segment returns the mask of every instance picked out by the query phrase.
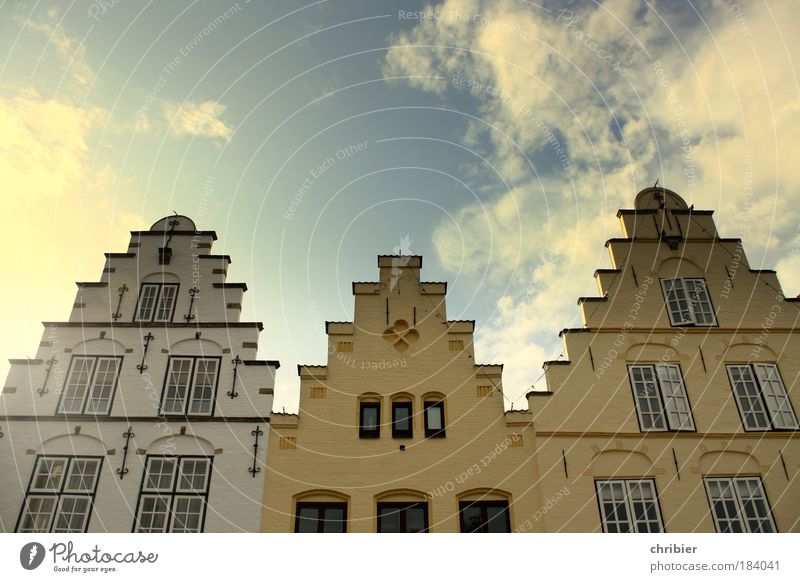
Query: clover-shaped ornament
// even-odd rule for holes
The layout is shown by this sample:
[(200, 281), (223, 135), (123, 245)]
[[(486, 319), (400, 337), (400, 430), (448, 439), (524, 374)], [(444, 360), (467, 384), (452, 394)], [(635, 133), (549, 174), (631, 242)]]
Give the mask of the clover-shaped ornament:
[(416, 342), (419, 338), (419, 334), (415, 329), (411, 328), (405, 320), (399, 319), (394, 322), (393, 326), (386, 329), (383, 333), (383, 337), (387, 342), (391, 343), (396, 350), (400, 352), (406, 351), (409, 347), (411, 343)]

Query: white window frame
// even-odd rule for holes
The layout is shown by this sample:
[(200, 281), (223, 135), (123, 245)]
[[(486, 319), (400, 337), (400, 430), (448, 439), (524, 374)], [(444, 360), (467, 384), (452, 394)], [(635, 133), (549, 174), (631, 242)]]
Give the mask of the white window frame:
[[(211, 416), (215, 408), (216, 396), (220, 373), (221, 357), (189, 356), (170, 356), (161, 401), (160, 412), (169, 415), (188, 415)], [(211, 388), (211, 398), (200, 398), (198, 380), (200, 373), (200, 363), (214, 362), (214, 382)], [(180, 384), (173, 384), (173, 377), (174, 367), (176, 362), (184, 363), (191, 362), (188, 372), (179, 372), (182, 374), (187, 373), (186, 383)], [(166, 408), (167, 402), (182, 401), (182, 408), (178, 410), (171, 406), (170, 410)], [(181, 399), (175, 399), (169, 395), (173, 388), (181, 390), (183, 395)], [(196, 411), (192, 409), (197, 402), (206, 403), (207, 408)]]
[[(797, 430), (800, 426), (776, 363), (747, 363), (745, 364), (725, 364), (729, 380), (737, 405), (745, 431)], [(766, 421), (762, 424), (757, 424), (757, 418), (760, 414)], [(734, 377), (734, 371), (739, 371), (740, 377), (738, 384)], [(737, 388), (743, 388), (747, 393), (742, 395)]]
[[(640, 479), (602, 479), (595, 482), (597, 496), (603, 533), (609, 533), (610, 517), (606, 512), (604, 502), (617, 503), (624, 503), (627, 518), (624, 522), (619, 519), (613, 523), (625, 523), (628, 529), (628, 533), (663, 533), (664, 529), (655, 481), (653, 478), (644, 478)], [(655, 520), (651, 519), (640, 520), (636, 518), (635, 503), (652, 504), (656, 514)], [(602, 492), (604, 486), (621, 488), (623, 498), (604, 498)], [(643, 496), (636, 500), (635, 496), (642, 493), (648, 487), (652, 495), (651, 499)]]
[[(716, 531), (722, 533), (729, 533), (727, 528), (723, 530), (720, 524), (720, 520), (715, 509), (715, 502), (721, 502), (727, 500), (733, 503), (735, 507), (735, 514), (729, 514), (726, 508), (726, 521), (737, 523), (741, 532), (754, 533), (773, 533), (778, 532), (772, 514), (772, 509), (763, 486), (760, 476), (745, 476), (723, 477), (709, 476), (704, 478), (704, 483), (712, 517), (714, 521)], [(725, 497), (712, 497), (712, 484), (726, 486), (732, 495)], [(760, 501), (766, 510), (765, 515), (747, 515), (747, 509), (756, 507), (753, 501)], [(758, 525), (754, 527), (756, 520)], [(749, 492), (744, 490), (750, 488)]]
[[(200, 512), (196, 514), (198, 518), (197, 534), (203, 531), (213, 464), (213, 456), (193, 455), (178, 456), (174, 455), (155, 455), (147, 457), (142, 483), (140, 489), (134, 532), (149, 532), (154, 531), (191, 533), (184, 528), (177, 528), (178, 504), (187, 499), (201, 503)], [(148, 499), (163, 500), (166, 504), (166, 511), (157, 513), (164, 514), (164, 527), (160, 530), (154, 530), (149, 526), (145, 528), (141, 526), (145, 503)], [(169, 486), (155, 487), (148, 487), (150, 479), (150, 471), (154, 461), (173, 460)], [(187, 463), (205, 462), (205, 470), (203, 476), (203, 487), (199, 489), (181, 487), (184, 477), (183, 471)], [(156, 512), (148, 512), (148, 515), (155, 515)], [(159, 475), (166, 475), (160, 471)]]
[[(660, 364), (629, 364), (629, 378), (632, 389), (640, 430), (645, 431), (692, 431), (696, 430), (691, 406), (685, 386), (680, 365), (662, 363)], [(645, 421), (646, 415), (653, 416), (653, 426), (647, 426)], [(650, 408), (652, 404), (658, 406), (658, 410), (645, 410), (645, 402)], [(639, 394), (642, 386), (646, 392), (654, 389), (654, 394)], [(635, 379), (635, 371), (641, 371), (642, 381)], [(655, 418), (660, 418), (663, 427), (658, 427)]]
[(716, 314), (708, 291), (708, 287), (704, 278), (690, 278), (677, 277), (660, 279), (661, 284), (664, 295), (666, 308), (671, 326), (680, 326), (691, 325), (699, 327), (712, 327), (717, 325)]
[[(171, 322), (173, 318), (176, 305), (179, 288), (179, 283), (142, 283), (140, 289), (139, 295), (134, 316), (134, 322)], [(165, 300), (170, 302), (168, 307), (165, 306)], [(165, 289), (170, 291), (164, 294)]]
[[(123, 356), (108, 356), (79, 354), (72, 356), (68, 373), (62, 389), (57, 411), (58, 414), (78, 414), (109, 415), (119, 380)], [(101, 365), (112, 361), (115, 366), (113, 377), (111, 384), (98, 385), (99, 376), (98, 371)], [(84, 361), (90, 363), (85, 383), (74, 383), (74, 375), (87, 372), (82, 367), (79, 373), (77, 366), (82, 365)], [(96, 408), (89, 410), (90, 404), (96, 401), (105, 402), (105, 406), (101, 408)], [(80, 406), (67, 409), (65, 405), (67, 401), (71, 402), (80, 402)], [(108, 397), (100, 398), (102, 390), (108, 388)], [(74, 393), (81, 390), (80, 397)], [(107, 374), (107, 372), (100, 372), (100, 374)]]
[[(36, 458), (15, 531), (26, 533), (46, 533), (50, 532), (65, 533), (85, 533), (93, 509), (95, 496), (103, 463), (102, 457), (85, 456), (41, 455)], [(56, 527), (64, 509), (64, 500), (76, 500), (86, 500), (85, 510), (81, 515), (80, 529), (61, 529)], [(36, 515), (47, 515), (47, 521), (40, 530), (22, 527), (30, 513), (32, 501), (44, 502), (49, 500), (52, 505), (48, 513), (38, 511)], [(85, 488), (69, 488), (70, 479), (77, 474), (76, 463), (89, 463), (94, 466), (94, 472), (82, 474), (90, 476), (90, 481)], [(63, 467), (55, 483), (49, 487), (35, 487), (36, 480), (41, 475), (47, 475), (50, 481), (54, 464), (42, 472), (49, 463), (57, 463)]]

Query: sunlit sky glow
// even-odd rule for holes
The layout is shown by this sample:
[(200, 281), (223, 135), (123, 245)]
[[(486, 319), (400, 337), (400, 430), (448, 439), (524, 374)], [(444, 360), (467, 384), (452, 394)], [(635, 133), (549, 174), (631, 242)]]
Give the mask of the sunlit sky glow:
[(657, 179), (699, 208), (714, 209), (722, 236), (741, 237), (753, 267), (776, 268), (787, 295), (800, 293), (800, 164), (796, 162), (800, 137), (798, 2), (662, 1), (553, 2), (448, 0), (440, 4), (361, 1), (141, 2), (97, 0), (93, 2), (0, 2), (0, 185), (4, 276), (0, 375), (6, 377), (7, 359), (34, 355), (42, 333), (41, 320), (66, 320), (75, 296), (74, 282), (99, 280), (106, 251), (125, 251), (130, 230), (142, 229), (174, 211), (193, 217), (199, 228), (218, 231), (214, 252), (233, 257), (227, 280), (248, 282), (242, 319), (264, 321), (258, 357), (280, 360), (275, 407), (296, 408), (296, 363), (325, 363), (324, 321), (352, 319), (351, 281), (377, 278), (376, 255), (401, 251), (425, 256), (423, 279), (449, 282), (448, 318), (477, 319), (477, 361), (505, 363), (504, 385), (516, 402), (540, 376), (542, 362), (560, 355), (559, 329), (579, 325), (576, 297), (596, 294), (593, 270), (610, 265), (603, 241), (620, 234), (615, 212)]

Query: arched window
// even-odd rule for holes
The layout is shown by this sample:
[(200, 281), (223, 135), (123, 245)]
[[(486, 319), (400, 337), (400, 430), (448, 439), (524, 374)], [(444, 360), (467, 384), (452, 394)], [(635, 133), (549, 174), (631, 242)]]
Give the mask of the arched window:
[(413, 438), (413, 400), (411, 395), (406, 394), (399, 394), (392, 397), (392, 438)]
[(377, 497), (377, 533), (427, 533), (429, 529), (429, 516), (428, 499), (425, 493), (412, 490), (397, 490), (384, 493)]
[(511, 524), (509, 502), (510, 495), (502, 491), (490, 489), (482, 489), (469, 491), (459, 495), (459, 510), (460, 532), (465, 533), (511, 533)]
[(444, 438), (446, 422), (445, 419), (445, 401), (443, 395), (436, 393), (431, 393), (423, 396), (424, 424), (426, 438)]
[(358, 417), (359, 435), (360, 438), (379, 438), (380, 434), (381, 420), (381, 397), (376, 394), (365, 394), (359, 397)]
[(295, 533), (346, 533), (347, 529), (348, 497), (337, 492), (324, 490), (316, 490), (303, 493), (295, 497)]

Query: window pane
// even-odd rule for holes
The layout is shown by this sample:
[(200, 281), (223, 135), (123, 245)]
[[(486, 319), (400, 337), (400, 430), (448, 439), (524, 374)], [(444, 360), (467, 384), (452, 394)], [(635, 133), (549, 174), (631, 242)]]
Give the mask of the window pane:
[(480, 507), (476, 505), (471, 505), (461, 508), (461, 514), (462, 532), (470, 532), (468, 533), (480, 532), (483, 524), (482, 512)]
[(181, 469), (178, 490), (185, 491), (204, 492), (206, 488), (209, 463), (208, 459), (183, 459), (181, 462)]
[(670, 320), (672, 325), (676, 325), (690, 323), (693, 321), (691, 309), (683, 283), (683, 279), (663, 279), (662, 284), (666, 300), (666, 304)]
[(430, 430), (440, 430), (443, 428), (442, 409), (437, 403), (426, 407), (426, 418), (427, 428)]
[(750, 430), (769, 430), (770, 426), (766, 411), (751, 367), (747, 365), (730, 365), (726, 367), (735, 397), (741, 413), (744, 427)]
[(750, 477), (745, 478), (738, 478), (733, 480), (741, 505), (741, 510), (742, 516), (748, 527), (748, 531), (755, 533), (766, 532), (775, 532), (771, 517), (771, 514), (761, 482), (760, 478)]
[(411, 410), (410, 405), (404, 404), (395, 404), (393, 409), (394, 413), (394, 424), (396, 429), (405, 431), (411, 429)]
[(298, 507), (296, 530), (300, 533), (314, 533), (318, 532), (318, 516), (319, 510), (315, 507)]
[(71, 462), (65, 490), (72, 492), (84, 492), (91, 493), (94, 489), (95, 482), (100, 466), (100, 459), (73, 459)]
[(630, 366), (630, 376), (633, 387), (636, 404), (642, 430), (666, 430), (666, 423), (653, 366)]
[(685, 284), (687, 292), (691, 304), (695, 325), (708, 326), (715, 325), (716, 321), (714, 313), (711, 304), (705, 281), (704, 279), (686, 279)]
[(154, 321), (167, 321), (171, 320), (176, 300), (178, 285), (162, 285)]
[(724, 533), (739, 533), (743, 531), (743, 525), (740, 519), (738, 507), (731, 480), (732, 479), (706, 479), (706, 485), (712, 510), (717, 522), (718, 531)]
[(427, 527), (427, 524), (425, 518), (425, 509), (421, 506), (417, 506), (413, 507), (410, 507), (405, 510), (405, 516), (406, 526), (405, 531), (411, 533), (419, 533), (425, 531)]
[(761, 387), (762, 393), (774, 427), (778, 429), (795, 429), (799, 426), (779, 373), (776, 364), (753, 364)]
[(87, 393), (93, 367), (95, 362), (94, 358), (78, 357), (73, 357), (72, 362), (72, 366), (63, 392), (60, 408), (63, 413), (78, 413), (82, 412), (84, 399)]
[(509, 533), (509, 530), (507, 520), (507, 506), (489, 506), (486, 508), (487, 514), (487, 528), (489, 533)]
[(84, 531), (88, 518), (90, 507), (90, 498), (87, 496), (74, 497), (76, 496), (62, 496), (59, 506), (58, 511), (53, 529), (54, 533), (72, 532), (79, 533)]
[(136, 319), (139, 321), (149, 321), (152, 319), (156, 298), (158, 291), (159, 285), (153, 284), (144, 284), (141, 289), (137, 313)]
[(345, 512), (343, 508), (339, 507), (326, 507), (323, 511), (323, 533), (344, 533), (344, 520)]
[(203, 498), (196, 496), (176, 496), (174, 501), (173, 520), (171, 531), (177, 533), (196, 533), (201, 531), (203, 509), (204, 503)]
[(59, 491), (64, 475), (66, 464), (66, 459), (49, 459), (44, 457), (39, 459), (31, 489), (39, 491)]
[(97, 413), (105, 413), (109, 410), (112, 392), (116, 381), (120, 362), (119, 358), (98, 358), (91, 391), (86, 408), (86, 412)]
[(380, 524), (379, 531), (383, 533), (401, 533), (401, 517), (402, 509), (393, 506), (379, 508), (379, 514)]
[(142, 496), (141, 501), (138, 532), (164, 532), (166, 528), (167, 518), (169, 510), (169, 499), (158, 496)]
[(366, 430), (374, 430), (378, 428), (379, 422), (379, 411), (376, 406), (366, 405), (362, 407), (362, 427)]
[(656, 368), (661, 389), (670, 429), (675, 430), (694, 430), (694, 425), (692, 416), (679, 365), (657, 365)]
[(192, 358), (173, 358), (170, 362), (171, 367), (168, 376), (163, 407), (164, 413), (183, 413), (185, 409), (186, 399), (190, 378), (192, 363)]
[(171, 491), (176, 467), (176, 458), (151, 458), (149, 461), (146, 481), (144, 489), (151, 490)]
[(51, 520), (57, 500), (57, 496), (36, 496), (30, 495), (26, 498), (24, 514), (19, 527), (19, 531), (24, 533), (43, 532), (48, 532)]
[(192, 393), (190, 412), (198, 414), (207, 414), (211, 412), (217, 375), (218, 359), (198, 359), (196, 364), (195, 375), (195, 381)]

